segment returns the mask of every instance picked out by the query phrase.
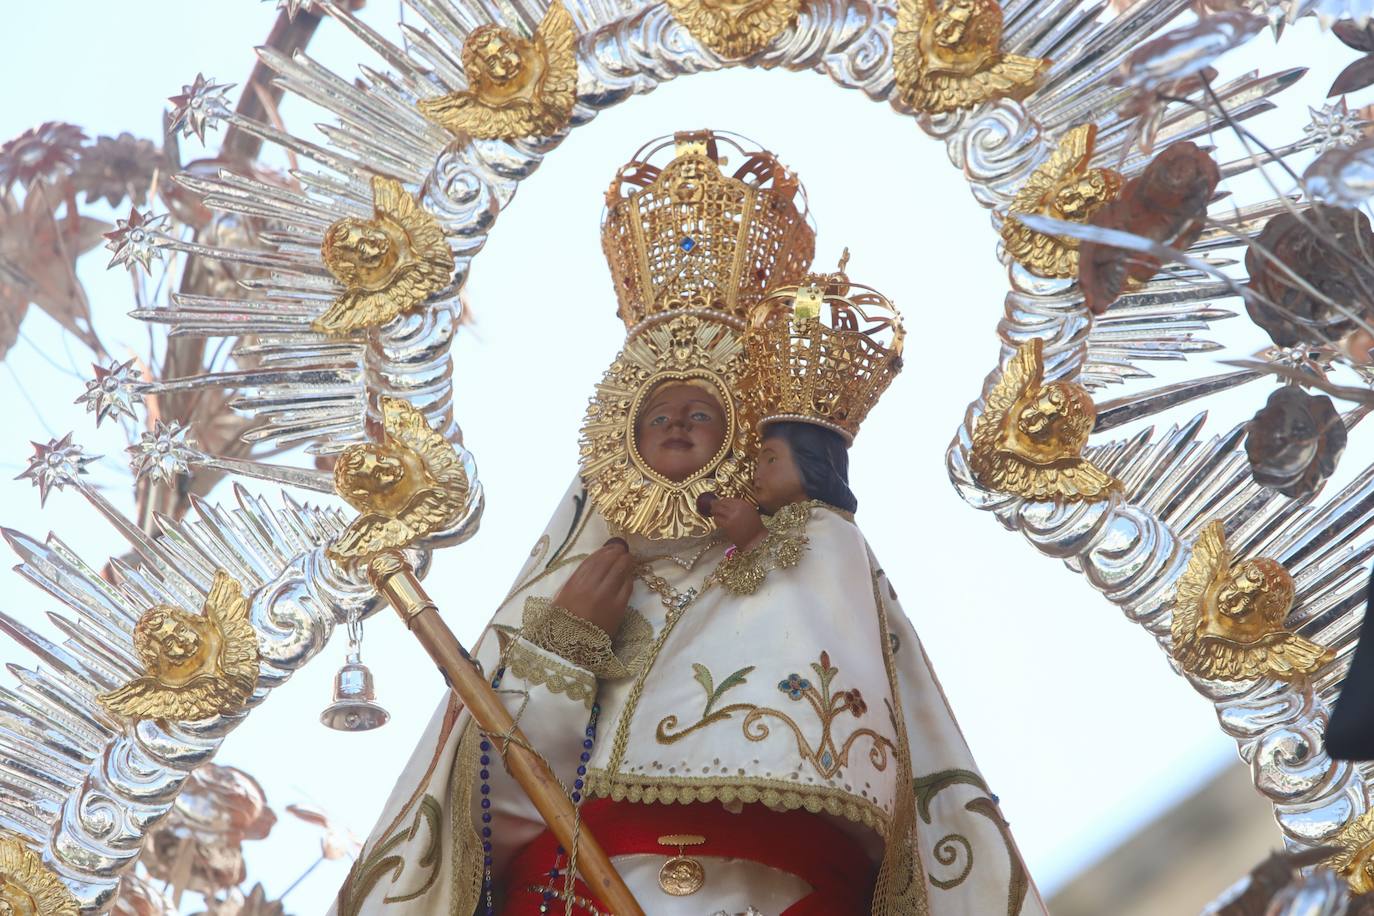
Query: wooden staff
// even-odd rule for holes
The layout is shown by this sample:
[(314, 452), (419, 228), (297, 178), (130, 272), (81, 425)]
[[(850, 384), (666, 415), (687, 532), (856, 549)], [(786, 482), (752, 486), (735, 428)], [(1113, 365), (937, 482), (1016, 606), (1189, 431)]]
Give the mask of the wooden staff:
[(542, 758), (531, 749), (499, 698), (442, 618), (402, 554), (389, 550), (374, 557), (368, 565), (369, 578), (379, 593), (385, 596), (446, 677), (479, 728), (490, 736), (509, 736), (511, 740), (500, 742), (508, 768), (565, 850), (576, 850), (577, 869), (593, 894), (616, 916), (643, 916), (643, 911), (599, 844), (585, 826), (576, 829), (576, 809)]

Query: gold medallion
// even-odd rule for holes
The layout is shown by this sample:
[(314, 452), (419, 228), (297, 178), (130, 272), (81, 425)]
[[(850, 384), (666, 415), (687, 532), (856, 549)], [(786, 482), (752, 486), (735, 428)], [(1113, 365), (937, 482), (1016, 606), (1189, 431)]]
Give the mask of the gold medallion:
[(677, 846), (677, 855), (667, 860), (661, 868), (658, 877), (659, 885), (664, 892), (673, 896), (689, 896), (701, 890), (705, 883), (706, 876), (703, 864), (699, 861), (683, 855), (683, 846), (698, 845), (705, 843), (705, 838), (698, 835), (669, 835), (657, 839), (660, 845)]

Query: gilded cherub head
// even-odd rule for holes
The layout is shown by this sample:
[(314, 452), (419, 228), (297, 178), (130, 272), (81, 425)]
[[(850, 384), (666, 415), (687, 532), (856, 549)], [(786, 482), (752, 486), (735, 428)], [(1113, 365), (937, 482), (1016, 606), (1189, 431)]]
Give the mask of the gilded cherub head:
[(406, 547), (416, 540), (455, 524), (469, 505), (470, 482), (454, 446), (428, 425), (421, 410), (401, 399), (383, 398), (381, 405), (384, 431), (383, 442), (354, 445), (345, 450), (336, 463), (334, 474), (335, 491), (360, 513), (327, 552), (339, 561), (364, 559), (386, 550)]
[(465, 42), (461, 52), (461, 62), (471, 89), (487, 92), (498, 91), (513, 95), (537, 78), (541, 63), (531, 43), (499, 25), (487, 24), (476, 29)]
[(403, 232), (398, 232), (381, 219), (367, 220), (349, 216), (331, 225), (325, 235), (321, 250), (324, 262), (332, 274), (348, 287), (375, 290), (387, 284), (408, 248)]
[(1093, 501), (1106, 498), (1120, 483), (1080, 456), (1095, 423), (1095, 407), (1085, 388), (1065, 380), (1043, 384), (1042, 340), (1034, 338), (1023, 344), (987, 397), (984, 412), (975, 423), (970, 468), (976, 480), (988, 488), (1036, 500)]
[(1332, 652), (1284, 628), (1295, 597), (1294, 580), (1279, 561), (1262, 557), (1233, 562), (1220, 519), (1209, 524), (1198, 537), (1176, 587), (1171, 630), (1173, 656), (1187, 672), (1203, 677), (1222, 680), (1242, 680), (1265, 676), (1290, 679), (1311, 673), (1334, 657)]
[(439, 97), (420, 99), (416, 104), (422, 115), (462, 138), (503, 139), (554, 134), (568, 124), (577, 95), (576, 30), (570, 14), (562, 3), (554, 0), (534, 36), (528, 40), (507, 28), (489, 23), (470, 32), (459, 55), (468, 86)]
[(1103, 206), (1118, 196), (1124, 181), (1120, 174), (1109, 169), (1089, 167), (1095, 150), (1096, 125), (1089, 123), (1071, 129), (1061, 137), (1054, 153), (1040, 165), (1017, 191), (1001, 233), (1008, 254), (1034, 273), (1052, 278), (1069, 278), (1077, 275), (1079, 242), (1075, 239), (1032, 231), (1015, 217), (1022, 215), (1043, 215), (1062, 220), (1085, 223)]
[(1074, 384), (1060, 381), (1052, 383), (1026, 393), (1017, 403), (1014, 422), (1010, 430), (1009, 447), (1031, 460), (1051, 460), (1066, 454), (1078, 454), (1087, 442), (1095, 419), (1095, 407), (1086, 390)]
[(1251, 642), (1276, 628), (1281, 628), (1292, 605), (1294, 594), (1293, 580), (1281, 564), (1272, 559), (1262, 557), (1244, 561), (1232, 567), (1230, 573), (1216, 582), (1211, 600), (1215, 603), (1217, 617), (1205, 621), (1202, 632), (1217, 635), (1224, 635), (1241, 642)]
[(1030, 94), (1049, 61), (1002, 53), (1003, 15), (998, 0), (898, 0), (898, 20), (893, 39), (893, 71), (900, 101), (921, 113), (938, 114), (975, 106), (995, 98), (1021, 99)]
[(328, 227), (321, 245), (321, 257), (330, 272), (346, 289), (312, 325), (312, 329), (330, 334), (346, 334), (362, 328), (378, 327), (423, 305), (428, 298), (446, 285), (454, 268), (453, 256), (438, 220), (415, 201), (398, 181), (377, 175), (372, 179), (374, 218), (345, 217)]
[(190, 614), (170, 606), (162, 605), (150, 610), (141, 617), (135, 627), (133, 635), (135, 648), (148, 673), (166, 684), (183, 684), (195, 677), (212, 671), (219, 643), (219, 638), (207, 618)]
[(801, 0), (669, 0), (669, 6), (674, 16), (701, 43), (723, 58), (737, 59), (748, 56), (766, 47), (795, 20)]
[(156, 605), (141, 615), (133, 630), (133, 646), (143, 666), (144, 674), (115, 690), (100, 696), (101, 702), (114, 714), (131, 718), (193, 721), (241, 709), (255, 688), (259, 661), (256, 633), (249, 620), (250, 604), (240, 584), (222, 569), (216, 573), (200, 615), (168, 605)]
[(943, 63), (967, 63), (973, 68), (999, 49), (1003, 19), (1000, 5), (994, 0), (943, 0), (938, 3), (936, 12), (928, 18), (929, 46), (938, 51)]

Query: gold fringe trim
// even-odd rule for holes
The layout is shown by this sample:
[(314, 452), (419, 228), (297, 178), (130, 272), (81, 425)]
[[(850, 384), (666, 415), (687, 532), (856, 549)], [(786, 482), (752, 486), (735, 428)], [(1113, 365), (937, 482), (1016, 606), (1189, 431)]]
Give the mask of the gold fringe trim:
[(552, 694), (565, 694), (574, 701), (581, 703), (590, 711), (597, 693), (597, 680), (592, 674), (578, 668), (562, 664), (540, 655), (517, 641), (513, 641), (508, 648), (507, 668), (514, 676), (523, 680), (530, 686), (543, 686)]
[(761, 803), (771, 808), (786, 810), (805, 810), (812, 813), (827, 813), (869, 827), (886, 840), (889, 830), (890, 816), (877, 805), (839, 789), (821, 786), (799, 786), (786, 782), (745, 777), (741, 778), (631, 777), (593, 769), (585, 776), (588, 795), (636, 803), (683, 804), (717, 802)]

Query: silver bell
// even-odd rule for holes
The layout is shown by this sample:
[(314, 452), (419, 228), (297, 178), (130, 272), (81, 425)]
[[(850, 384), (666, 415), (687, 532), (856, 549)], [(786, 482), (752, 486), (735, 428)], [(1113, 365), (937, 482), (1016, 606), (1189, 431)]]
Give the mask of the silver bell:
[(353, 732), (370, 730), (386, 724), (389, 719), (389, 713), (375, 702), (373, 676), (369, 669), (360, 662), (358, 651), (350, 651), (346, 657), (346, 662), (336, 674), (333, 692), (333, 703), (322, 712), (320, 717), (321, 723), (332, 729)]

